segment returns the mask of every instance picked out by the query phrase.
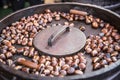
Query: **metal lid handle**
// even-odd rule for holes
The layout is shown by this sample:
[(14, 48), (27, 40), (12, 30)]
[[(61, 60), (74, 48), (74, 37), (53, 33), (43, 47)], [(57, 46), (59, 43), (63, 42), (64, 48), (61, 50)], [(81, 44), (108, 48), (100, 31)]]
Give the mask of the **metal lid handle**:
[(53, 44), (56, 39), (63, 34), (63, 33), (68, 32), (70, 31), (70, 27), (68, 27), (64, 26), (63, 28), (62, 26), (60, 30), (58, 30), (51, 35), (48, 40), (48, 46), (52, 47)]

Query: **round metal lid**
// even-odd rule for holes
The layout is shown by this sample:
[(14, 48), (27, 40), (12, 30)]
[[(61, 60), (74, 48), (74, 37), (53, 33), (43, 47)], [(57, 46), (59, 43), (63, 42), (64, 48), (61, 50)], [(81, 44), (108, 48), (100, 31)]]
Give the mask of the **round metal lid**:
[(72, 54), (77, 52), (83, 48), (86, 42), (86, 37), (84, 33), (77, 28), (73, 27), (57, 26), (53, 26), (55, 27), (51, 27), (44, 30), (38, 33), (35, 37), (33, 43), (36, 48), (40, 51), (47, 54), (54, 56), (63, 56)]

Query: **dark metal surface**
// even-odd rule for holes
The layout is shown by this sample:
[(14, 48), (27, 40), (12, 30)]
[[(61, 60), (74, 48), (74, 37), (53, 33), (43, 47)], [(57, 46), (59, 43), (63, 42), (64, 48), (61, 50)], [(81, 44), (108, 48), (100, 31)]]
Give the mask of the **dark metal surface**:
[[(38, 33), (34, 39), (34, 42), (33, 43), (36, 48), (40, 51), (49, 55), (54, 56), (58, 56), (60, 57), (68, 55), (74, 54), (79, 51), (83, 48), (86, 42), (86, 37), (84, 33), (78, 29), (74, 27), (70, 27), (69, 26), (70, 30), (66, 32), (66, 29), (64, 32), (63, 30), (69, 27), (64, 28), (66, 27), (62, 26), (64, 27), (60, 26), (53, 26), (55, 27), (51, 27), (44, 30)], [(52, 40), (52, 41), (51, 43), (51, 39), (54, 39), (56, 40)], [(61, 31), (62, 28), (62, 33)], [(49, 41), (49, 45), (48, 43)]]
[[(49, 4), (39, 5), (31, 7), (21, 10), (18, 11), (9, 15), (0, 21), (0, 31), (8, 25), (9, 25), (14, 22), (25, 16), (34, 15), (32, 14), (38, 13), (42, 13), (44, 9), (48, 8), (52, 10), (52, 11), (69, 12), (70, 8), (71, 9), (77, 8), (78, 10), (82, 10), (87, 12), (93, 15), (94, 16), (98, 17), (105, 21), (110, 23), (116, 27), (119, 31), (120, 29), (119, 27), (120, 23), (120, 16), (113, 12), (109, 10), (93, 5), (88, 4), (74, 3), (60, 3), (56, 4)], [(104, 68), (94, 71), (92, 71), (91, 60), (89, 56), (87, 55), (86, 55), (88, 63), (87, 64), (87, 68), (84, 74), (82, 75), (77, 75), (65, 76), (64, 78), (56, 77), (43, 77), (30, 74), (25, 73), (20, 71), (17, 71), (9, 67), (8, 66), (1, 63), (0, 64), (0, 70), (6, 72), (7, 74), (15, 76), (29, 80), (31, 79), (44, 80), (68, 80), (72, 79), (74, 80), (78, 79), (79, 80), (79, 79), (92, 80), (100, 80), (111, 75), (115, 73), (119, 70), (120, 64), (120, 60), (119, 60), (116, 62), (112, 64), (106, 68)], [(87, 37), (89, 34), (93, 34), (95, 35), (99, 33), (100, 29), (96, 30), (91, 28), (90, 25), (86, 25), (85, 23), (81, 21), (82, 22), (76, 22), (78, 21), (74, 22), (75, 26), (76, 27), (80, 27), (80, 25), (84, 25), (86, 27), (86, 31), (84, 32)], [(66, 20), (63, 19), (59, 22), (60, 21), (55, 21), (48, 25), (50, 25), (54, 23), (58, 23), (64, 24), (62, 23)]]

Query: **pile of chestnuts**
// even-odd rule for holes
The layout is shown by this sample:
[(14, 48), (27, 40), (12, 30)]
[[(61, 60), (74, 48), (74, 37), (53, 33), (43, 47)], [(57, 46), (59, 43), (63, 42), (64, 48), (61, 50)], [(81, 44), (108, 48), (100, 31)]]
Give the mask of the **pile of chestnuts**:
[[(32, 16), (24, 17), (7, 27), (3, 29), (0, 35), (0, 53), (1, 51), (0, 58), (0, 62), (14, 68), (14, 69), (22, 71), (27, 73), (34, 74), (42, 76), (52, 76), (50, 77), (58, 76), (62, 77), (70, 75), (75, 75), (79, 74), (80, 75), (84, 74), (85, 68), (86, 70), (87, 61), (84, 55), (88, 55), (90, 54), (92, 60), (93, 70), (99, 69), (103, 67), (107, 67), (110, 64), (117, 61), (119, 59), (120, 45), (120, 35), (116, 29), (112, 26), (110, 24), (106, 23), (98, 18), (93, 17), (92, 15), (88, 15), (88, 13), (83, 11), (71, 10), (70, 9), (70, 13), (60, 12), (55, 12), (57, 11), (52, 12), (50, 9), (46, 9), (44, 13), (36, 14)], [(58, 20), (64, 19), (68, 20), (63, 24), (70, 27), (74, 27), (75, 25), (73, 21), (85, 21), (86, 24), (90, 24), (94, 30), (100, 28), (101, 30), (100, 34), (94, 35), (90, 35), (87, 39), (86, 44), (84, 50), (79, 52), (74, 55), (63, 57), (58, 58), (56, 57), (47, 56), (42, 54), (34, 48), (33, 44), (33, 40), (36, 34), (41, 31), (47, 28), (52, 27), (47, 23), (52, 23), (53, 20), (60, 21)], [(84, 32), (86, 30), (85, 26), (80, 26), (80, 30)], [(52, 26), (60, 25), (62, 24), (52, 24)], [(19, 44), (19, 47), (15, 46)]]

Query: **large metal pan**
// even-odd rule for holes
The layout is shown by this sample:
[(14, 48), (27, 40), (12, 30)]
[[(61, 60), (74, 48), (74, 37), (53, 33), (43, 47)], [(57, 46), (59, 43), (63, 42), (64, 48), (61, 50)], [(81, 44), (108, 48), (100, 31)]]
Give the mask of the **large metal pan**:
[[(23, 9), (15, 12), (7, 16), (0, 21), (0, 31), (4, 28), (23, 17), (26, 16), (26, 17), (32, 15), (36, 13), (42, 13), (44, 9), (48, 8), (52, 10), (52, 11), (69, 12), (70, 9), (75, 9), (82, 10), (88, 12), (88, 13), (94, 15), (92, 16), (98, 17), (107, 22), (108, 22), (113, 25), (118, 29), (119, 32), (120, 30), (120, 16), (117, 14), (107, 9), (104, 9), (104, 8), (93, 5), (88, 4), (76, 3), (58, 3), (54, 4), (46, 4), (38, 5)], [(73, 79), (73, 80), (77, 79), (81, 80), (80, 79), (99, 80), (100, 78), (100, 80), (104, 78), (105, 77), (112, 75), (114, 73), (119, 70), (120, 66), (120, 60), (119, 60), (116, 62), (110, 65), (106, 68), (98, 69), (100, 70), (92, 71), (92, 70), (90, 66), (91, 66), (90, 58), (91, 57), (87, 56), (88, 61), (87, 68), (85, 71), (86, 72), (82, 75), (78, 75), (66, 76), (62, 78), (58, 77), (43, 77), (30, 74), (25, 73), (20, 71), (17, 71), (9, 67), (8, 66), (1, 63), (0, 62), (0, 67), (1, 73), (2, 71), (4, 75), (7, 76), (11, 77), (12, 76), (16, 76), (14, 77), (30, 80), (32, 79), (37, 80), (68, 80)], [(97, 31), (93, 30), (93, 32), (91, 28), (89, 29), (87, 30), (89, 31), (85, 31), (86, 36), (88, 36), (88, 34), (95, 34), (99, 32), (99, 30)], [(77, 28), (79, 24), (77, 21), (75, 25)], [(83, 25), (88, 26), (88, 25), (82, 23)]]

